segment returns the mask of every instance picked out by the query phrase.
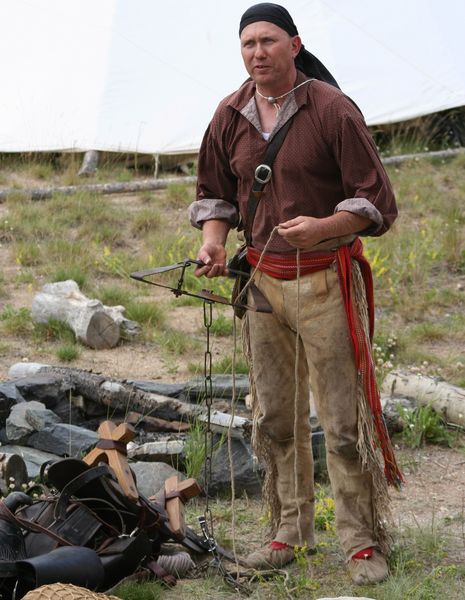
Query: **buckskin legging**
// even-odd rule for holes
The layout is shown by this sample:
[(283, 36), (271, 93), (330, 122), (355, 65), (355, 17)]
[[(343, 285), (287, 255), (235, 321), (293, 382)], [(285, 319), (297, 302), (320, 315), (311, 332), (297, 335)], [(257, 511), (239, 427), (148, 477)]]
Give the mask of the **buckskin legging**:
[[(298, 374), (297, 440), (294, 439), (295, 376), (298, 280), (278, 280), (258, 271), (254, 282), (265, 295), (273, 308), (273, 314), (247, 312), (251, 368), (255, 389), (253, 407), (259, 439), (265, 439), (276, 475), (275, 493), (280, 503), (279, 522), (274, 539), (286, 544), (314, 546), (314, 490), (310, 424), (309, 379), (311, 383), (318, 418), (325, 435), (328, 471), (335, 502), (336, 528), (347, 559), (362, 549), (376, 545), (373, 528), (373, 487), (371, 474), (363, 469), (357, 449), (357, 374), (336, 270), (329, 268), (300, 278), (300, 300), (298, 325), (300, 336)], [(297, 487), (294, 481), (297, 469)]]

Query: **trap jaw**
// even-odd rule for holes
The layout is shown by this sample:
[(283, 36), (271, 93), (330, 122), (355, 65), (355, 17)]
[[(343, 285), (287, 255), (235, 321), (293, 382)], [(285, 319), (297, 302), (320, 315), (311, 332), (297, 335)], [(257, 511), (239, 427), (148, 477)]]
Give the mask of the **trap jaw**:
[[(271, 312), (271, 307), (268, 309), (262, 307), (252, 306), (242, 303), (233, 302), (227, 298), (214, 293), (203, 288), (200, 292), (193, 292), (185, 289), (184, 284), (186, 269), (192, 265), (199, 266), (205, 266), (202, 261), (194, 259), (184, 259), (186, 260), (171, 265), (148, 269), (131, 273), (130, 278), (152, 285), (168, 289), (177, 297), (184, 295), (201, 299), (206, 302), (223, 304), (237, 308), (259, 312)], [(179, 278), (175, 287), (150, 279), (154, 277), (174, 270), (180, 270)], [(234, 277), (239, 276), (244, 277), (248, 277), (247, 273), (230, 269), (229, 274)]]

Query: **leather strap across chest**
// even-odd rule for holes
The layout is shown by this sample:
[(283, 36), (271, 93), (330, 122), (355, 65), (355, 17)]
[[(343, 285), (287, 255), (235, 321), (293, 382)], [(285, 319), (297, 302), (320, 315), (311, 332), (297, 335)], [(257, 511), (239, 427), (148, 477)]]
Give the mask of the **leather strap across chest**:
[(254, 182), (250, 192), (247, 205), (247, 209), (244, 226), (244, 233), (247, 246), (251, 246), (252, 242), (252, 234), (253, 224), (257, 208), (264, 191), (266, 184), (270, 181), (272, 174), (272, 165), (290, 127), (292, 122), (292, 116), (281, 128), (271, 140), (268, 144), (266, 151), (261, 164), (256, 168)]

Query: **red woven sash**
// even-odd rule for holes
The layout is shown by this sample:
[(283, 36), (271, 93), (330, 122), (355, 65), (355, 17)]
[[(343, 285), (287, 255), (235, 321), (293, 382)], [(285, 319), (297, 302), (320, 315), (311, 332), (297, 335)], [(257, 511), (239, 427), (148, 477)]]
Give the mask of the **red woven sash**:
[[(375, 376), (375, 369), (371, 349), (371, 344), (374, 332), (374, 306), (373, 283), (371, 268), (363, 253), (363, 245), (359, 237), (349, 246), (342, 246), (331, 252), (300, 252), (300, 276), (328, 268), (332, 263), (336, 264), (350, 335), (354, 352), (356, 368), (361, 378), (366, 398), (370, 407), (379, 444), (383, 457), (385, 475), (389, 483), (398, 487), (403, 481), (403, 476), (397, 464), (392, 446), (383, 416), (379, 392)], [(289, 255), (266, 253), (260, 265), (260, 270), (273, 277), (289, 280), (297, 278), (298, 268), (295, 254)], [(351, 258), (356, 259), (360, 267), (365, 287), (369, 321), (369, 340), (365, 335), (360, 317), (353, 298)], [(247, 260), (254, 268), (260, 259), (261, 253), (253, 248), (248, 248)]]
[[(260, 270), (269, 275), (276, 278), (290, 280), (297, 278), (297, 271), (296, 254), (278, 254), (266, 252), (260, 265)], [(303, 276), (329, 267), (335, 260), (336, 255), (335, 252), (300, 252), (300, 275)], [(261, 252), (252, 247), (248, 247), (247, 252), (247, 261), (254, 267), (256, 267), (261, 257)]]

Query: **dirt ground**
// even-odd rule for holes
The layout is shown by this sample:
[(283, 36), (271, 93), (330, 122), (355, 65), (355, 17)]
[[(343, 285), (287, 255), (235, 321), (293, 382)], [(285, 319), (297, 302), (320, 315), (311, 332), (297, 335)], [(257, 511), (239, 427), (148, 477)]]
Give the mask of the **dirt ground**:
[[(465, 448), (458, 446), (452, 449), (435, 446), (429, 446), (421, 450), (402, 449), (400, 456), (407, 483), (402, 491), (392, 493), (394, 520), (400, 527), (413, 526), (433, 528), (437, 525), (445, 525), (450, 536), (450, 556), (463, 556), (465, 541), (464, 525), (465, 487)], [(202, 329), (203, 317), (201, 305), (175, 308), (171, 314), (173, 326), (180, 330), (198, 337), (200, 347), (192, 353), (171, 359), (164, 354), (152, 343), (138, 343), (122, 344), (112, 350), (94, 350), (83, 347), (79, 358), (71, 363), (73, 367), (91, 370), (118, 379), (158, 380), (165, 382), (185, 382), (193, 376), (187, 369), (190, 362), (202, 364), (204, 337)], [(7, 245), (0, 246), (0, 271), (3, 281), (4, 296), (0, 298), (0, 308), (7, 303), (17, 308), (22, 307), (30, 308), (34, 294), (43, 282), (37, 280), (34, 285), (13, 283), (19, 268), (13, 261)], [(0, 381), (7, 381), (9, 367), (18, 362), (35, 362), (47, 364), (57, 364), (57, 359), (44, 349), (17, 339), (9, 338), (6, 343), (0, 339)], [(213, 361), (225, 352), (224, 343), (229, 344), (229, 352), (231, 343), (222, 341), (213, 345)], [(6, 207), (0, 203), (0, 219), (6, 218)], [(159, 298), (168, 297), (170, 293), (154, 292), (162, 294)]]

